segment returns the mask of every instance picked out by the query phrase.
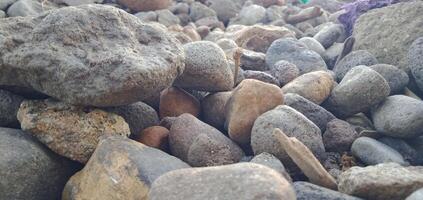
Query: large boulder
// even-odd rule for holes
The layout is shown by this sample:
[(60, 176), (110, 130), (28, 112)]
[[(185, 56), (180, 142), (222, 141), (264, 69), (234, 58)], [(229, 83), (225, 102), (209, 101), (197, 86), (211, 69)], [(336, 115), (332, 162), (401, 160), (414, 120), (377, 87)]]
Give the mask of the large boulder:
[(189, 168), (189, 165), (180, 160), (161, 151), (120, 136), (110, 136), (102, 139), (90, 160), (82, 170), (73, 176), (67, 183), (63, 192), (62, 199), (68, 200), (95, 199), (111, 200), (120, 199), (132, 200), (147, 199), (147, 195), (153, 182), (162, 175), (170, 171), (185, 168)]
[(35, 200), (56, 199), (60, 199), (61, 193), (66, 182), (79, 167), (70, 161), (59, 156), (48, 149), (35, 138), (21, 130), (4, 128), (0, 128), (0, 160), (0, 193), (1, 199), (30, 199)]
[(120, 135), (127, 136), (131, 133), (128, 125), (123, 118), (115, 114), (108, 113), (99, 109), (93, 109), (68, 105), (62, 102), (57, 102), (53, 100), (37, 100), (35, 101), (25, 101), (22, 103), (17, 116), (23, 130), (28, 131), (55, 152), (61, 155), (82, 163), (86, 163), (97, 146), (100, 136), (105, 135)]
[(240, 163), (236, 164), (223, 166), (202, 168), (182, 169), (167, 173), (156, 180), (153, 185), (149, 194), (149, 199), (154, 200), (178, 200), (182, 199), (187, 200), (210, 199), (240, 199), (247, 200), (262, 199), (275, 200), (279, 199), (288, 200), (296, 200), (295, 193), (291, 185), (288, 181), (275, 171), (262, 165), (251, 163)]
[(181, 74), (184, 68), (184, 53), (180, 43), (162, 26), (155, 24), (146, 24), (134, 16), (122, 10), (109, 6), (89, 4), (76, 7), (69, 7), (53, 10), (37, 17), (9, 18), (1, 21), (0, 28), (0, 85), (11, 85), (31, 88), (71, 104), (101, 106), (100, 107), (125, 105), (149, 98), (172, 84), (176, 77)]
[(370, 52), (382, 63), (390, 64), (398, 67), (408, 73), (409, 69), (407, 65), (407, 56), (408, 49), (412, 42), (423, 35), (423, 29), (420, 27), (423, 22), (423, 16), (421, 12), (423, 9), (423, 1), (416, 1), (414, 2), (401, 3), (381, 8), (371, 10), (359, 17), (355, 24), (353, 35), (356, 39), (354, 49), (368, 50)]

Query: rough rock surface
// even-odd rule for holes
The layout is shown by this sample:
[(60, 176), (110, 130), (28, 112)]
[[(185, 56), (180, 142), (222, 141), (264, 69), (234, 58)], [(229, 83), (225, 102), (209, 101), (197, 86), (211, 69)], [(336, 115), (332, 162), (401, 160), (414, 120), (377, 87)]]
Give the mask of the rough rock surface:
[(24, 99), (23, 97), (16, 95), (5, 90), (0, 90), (0, 126), (3, 127), (18, 127), (19, 123), (16, 116), (21, 103)]
[(253, 157), (250, 161), (250, 162), (263, 165), (275, 170), (285, 177), (284, 178), (290, 182), (292, 182), (292, 180), (281, 161), (271, 154), (266, 152), (265, 152), (263, 153), (262, 153)]
[(333, 70), (334, 71), (336, 75), (336, 80), (341, 81), (348, 72), (354, 67), (361, 65), (369, 66), (374, 65), (378, 63), (378, 60), (369, 52), (365, 50), (357, 50), (359, 51), (354, 51), (347, 55), (338, 62), (335, 66)]
[(139, 12), (140, 11), (148, 11), (165, 9), (173, 2), (170, 0), (117, 0), (117, 2), (131, 9), (131, 10)]
[(351, 146), (356, 139), (357, 139), (359, 135), (355, 130), (349, 123), (342, 120), (336, 119), (333, 120), (329, 122), (328, 122), (326, 130), (323, 135), (323, 140), (326, 150), (332, 152), (338, 152), (340, 153), (349, 151)]
[(43, 143), (55, 152), (61, 155), (82, 163), (86, 163), (97, 146), (100, 136), (105, 135), (120, 135), (127, 136), (131, 133), (128, 125), (123, 118), (115, 114), (108, 113), (98, 109), (92, 109), (68, 105), (62, 102), (57, 102), (53, 100), (46, 100), (44, 101), (39, 100), (35, 101), (23, 101), (17, 115), (21, 125), (22, 129), (29, 132), (36, 137)]
[(403, 92), (405, 87), (408, 85), (409, 81), (409, 77), (406, 72), (403, 71), (392, 65), (384, 64), (376, 64), (369, 67), (374, 70), (383, 76), (388, 83), (390, 87), (391, 91), (390, 95), (401, 93)]
[(0, 85), (11, 85), (28, 87), (69, 103), (82, 105), (107, 106), (118, 106), (136, 102), (147, 98), (171, 85), (178, 75), (182, 74), (184, 67), (184, 53), (179, 42), (166, 31), (163, 27), (156, 24), (145, 24), (137, 18), (124, 11), (109, 6), (89, 4), (77, 7), (69, 7), (53, 10), (35, 18), (30, 17), (20, 18), (6, 18), (0, 25), (1, 38), (0, 43)]
[(411, 45), (408, 52), (408, 66), (410, 69), (411, 73), (416, 81), (417, 84), (421, 91), (423, 91), (423, 37), (419, 37), (421, 38), (416, 39)]
[(297, 200), (313, 200), (311, 199), (320, 200), (359, 200), (362, 198), (355, 197), (332, 190), (316, 185), (306, 182), (301, 181), (293, 182), (293, 186), (296, 192), (297, 196)]

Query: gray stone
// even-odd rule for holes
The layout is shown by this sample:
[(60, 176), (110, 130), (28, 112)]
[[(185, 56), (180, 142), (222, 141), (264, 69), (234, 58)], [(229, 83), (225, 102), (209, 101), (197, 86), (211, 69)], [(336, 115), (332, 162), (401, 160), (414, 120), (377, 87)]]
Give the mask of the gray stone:
[(151, 186), (155, 180), (165, 173), (178, 169), (189, 168), (190, 166), (178, 159), (164, 152), (135, 141), (122, 137), (117, 136), (103, 137), (93, 155), (83, 169), (76, 174), (69, 180), (64, 189), (62, 199), (72, 200), (85, 199), (101, 199), (105, 200), (122, 199), (146, 199)]
[(326, 130), (327, 123), (337, 118), (334, 115), (322, 107), (316, 104), (297, 94), (292, 93), (284, 94), (284, 98), (285, 104), (293, 108), (301, 113), (314, 123), (314, 124), (318, 126), (322, 133)]
[(201, 101), (202, 111), (202, 117), (204, 121), (205, 122), (214, 127), (220, 130), (223, 130), (225, 121), (225, 114), (226, 110), (225, 107), (227, 102), (231, 96), (233, 92), (220, 92), (212, 94), (211, 94), (207, 96)]
[(202, 18), (209, 17), (211, 17), (216, 16), (216, 12), (205, 5), (199, 2), (195, 2), (191, 4), (190, 12), (189, 15), (194, 22)]
[(6, 17), (6, 13), (4, 11), (0, 10), (0, 18), (5, 18)]
[(66, 182), (73, 173), (77, 171), (79, 167), (70, 161), (63, 158), (52, 152), (35, 138), (21, 130), (4, 128), (0, 128), (0, 187), (1, 199), (31, 199), (35, 200), (56, 199), (60, 199), (63, 188)]
[(170, 36), (165, 28), (157, 24), (148, 24), (144, 23), (134, 16), (122, 10), (113, 7), (96, 4), (89, 4), (76, 7), (66, 7), (48, 12), (38, 17), (8, 18), (2, 21), (0, 28), (2, 35), (0, 46), (0, 85), (8, 85), (28, 87), (71, 104), (100, 106), (101, 107), (125, 105), (146, 99), (168, 87), (184, 69), (184, 53), (180, 43), (175, 38)]
[(8, 8), (7, 13), (8, 16), (11, 17), (24, 16), (22, 17), (29, 16), (34, 16), (40, 14), (48, 9), (46, 9), (46, 6), (42, 5), (40, 1), (36, 0), (18, 0), (18, 1), (14, 3)]
[(231, 19), (229, 23), (229, 25), (239, 24), (244, 25), (253, 25), (258, 23), (262, 21), (266, 15), (266, 10), (264, 7), (257, 5), (253, 4), (253, 5), (243, 7), (239, 13), (236, 17)]
[(371, 68), (383, 76), (388, 83), (390, 87), (391, 91), (390, 95), (402, 93), (404, 89), (408, 84), (409, 82), (409, 78), (407, 74), (402, 70), (392, 65), (384, 64), (376, 64), (369, 67)]
[(243, 50), (240, 58), (241, 66), (244, 70), (249, 70), (264, 71), (268, 70), (268, 68), (265, 63), (265, 59), (266, 55), (264, 53), (251, 51), (249, 50)]
[(268, 66), (272, 66), (276, 63), (281, 60), (285, 60), (294, 64), (298, 67), (301, 75), (308, 72), (327, 69), (326, 64), (322, 58), (319, 54), (309, 49), (301, 42), (293, 38), (283, 38), (275, 41), (271, 44), (266, 53), (266, 63)]
[(360, 50), (358, 51), (354, 51), (349, 54), (340, 60), (336, 65), (333, 70), (335, 72), (337, 80), (341, 81), (347, 73), (348, 72), (354, 67), (361, 65), (369, 66), (374, 65), (378, 63), (378, 60), (369, 52), (365, 50)]
[(267, 83), (273, 84), (279, 86), (279, 81), (274, 77), (268, 73), (267, 72), (257, 71), (250, 70), (246, 70), (242, 72), (245, 79), (253, 79), (261, 81)]
[(269, 66), (270, 70), (270, 74), (276, 78), (279, 82), (281, 86), (285, 85), (296, 78), (300, 75), (300, 72), (298, 68), (293, 64), (289, 62), (284, 60), (281, 60), (277, 62), (272, 66)]
[(168, 26), (180, 24), (180, 22), (179, 18), (167, 9), (163, 9), (165, 10), (161, 10), (155, 11), (157, 15), (157, 21), (162, 24), (166, 26)]
[[(226, 52), (228, 51), (232, 53), (234, 49), (238, 47), (236, 43), (233, 40), (225, 38), (223, 38), (218, 40), (217, 39), (216, 44), (220, 47)], [(249, 51), (247, 50), (243, 50), (243, 54), (245, 51)], [(264, 58), (263, 59), (264, 61)], [(241, 61), (242, 63), (242, 60)]]
[(377, 140), (389, 146), (397, 151), (403, 156), (406, 161), (413, 165), (419, 165), (419, 155), (416, 149), (415, 149), (411, 146), (405, 141), (401, 139), (388, 137), (382, 137)]
[[(410, 140), (407, 140), (407, 143), (411, 146), (417, 151), (417, 155), (423, 155), (423, 136), (419, 136), (421, 137), (414, 138)], [(419, 165), (423, 165), (423, 158), (422, 156), (418, 156), (417, 158), (417, 162)]]
[(5, 90), (0, 90), (0, 126), (3, 127), (19, 127), (19, 122), (16, 116), (19, 109), (20, 105), (24, 99), (23, 97), (14, 94)]
[(63, 3), (70, 6), (76, 6), (80, 5), (87, 4), (102, 3), (104, 1), (102, 0), (54, 0), (55, 3)]
[(378, 200), (397, 199), (404, 199), (414, 191), (422, 187), (423, 187), (423, 167), (404, 167), (396, 163), (386, 163), (373, 166), (369, 166), (364, 168), (360, 167), (353, 167), (340, 175), (338, 188), (340, 192), (360, 197), (366, 199)]
[(241, 9), (244, 4), (245, 0), (209, 0), (210, 5), (209, 7), (215, 11), (220, 21), (224, 22), (222, 23), (227, 23), (232, 18), (236, 16)]
[(368, 165), (374, 165), (382, 163), (390, 162), (394, 162), (402, 165), (406, 165), (408, 163), (404, 159), (401, 154), (394, 149), (374, 139), (367, 137), (361, 137), (356, 139), (352, 145), (351, 150), (352, 154), (357, 157), (363, 162)]
[(4, 0), (0, 1), (0, 10), (6, 11), (7, 8), (11, 5), (17, 1), (18, 0)]
[(207, 41), (199, 41), (186, 44), (184, 46), (186, 58), (185, 63), (185, 72), (176, 80), (175, 85), (185, 88), (211, 92), (231, 90), (234, 85), (234, 77), (226, 59), (224, 51), (218, 46), (215, 43)]
[(282, 6), (277, 6), (273, 5), (275, 6), (271, 6), (266, 9), (265, 21), (266, 23), (270, 23), (274, 21), (283, 19), (285, 16), (284, 9), (286, 8)]
[(325, 49), (320, 42), (315, 39), (311, 37), (302, 37), (299, 41), (303, 42), (309, 49), (314, 51), (320, 55), (323, 56), (325, 52)]
[(212, 199), (241, 199), (246, 200), (265, 199), (274, 200), (272, 199), (296, 200), (295, 193), (290, 183), (275, 171), (262, 165), (251, 163), (240, 163), (238, 164), (214, 167), (197, 168), (177, 170), (166, 174), (157, 179), (154, 183), (149, 194), (149, 199), (154, 200), (178, 200), (182, 199), (187, 200)]
[(327, 126), (326, 130), (323, 135), (323, 140), (326, 150), (328, 151), (341, 153), (350, 151), (350, 148), (353, 143), (358, 137), (359, 135), (349, 123), (342, 120), (336, 119), (334, 119), (327, 124)]
[(423, 91), (423, 37), (419, 37), (421, 38), (416, 39), (411, 45), (409, 49), (407, 57), (408, 57), (408, 67), (411, 71), (411, 73), (421, 91)]
[(139, 12), (133, 15), (135, 16), (143, 21), (152, 21), (157, 22), (158, 18), (158, 16), (156, 12), (152, 11), (149, 11), (145, 12)]
[(389, 97), (383, 102), (373, 109), (372, 110), (372, 119), (374, 123), (376, 130), (381, 133), (388, 136), (402, 138), (412, 138), (417, 136), (422, 135), (423, 123), (423, 101), (412, 98), (407, 96), (401, 95), (395, 95)]
[(188, 3), (184, 2), (180, 2), (175, 4), (170, 7), (169, 8), (170, 11), (176, 14), (189, 14), (190, 9), (190, 5)]
[(280, 173), (284, 178), (290, 182), (292, 182), (292, 180), (281, 161), (271, 154), (266, 152), (262, 153), (253, 157), (249, 162), (250, 162), (263, 165), (275, 170), (276, 171)]
[(380, 74), (368, 67), (364, 66), (358, 66), (351, 69), (337, 86), (332, 90), (331, 94), (323, 106), (330, 111), (336, 116), (343, 117), (347, 117), (356, 114), (356, 113), (368, 111), (371, 107), (376, 105), (384, 100), (389, 95), (390, 91), (389, 85), (385, 79)]
[(422, 188), (420, 189), (419, 189), (414, 192), (409, 196), (404, 200), (419, 200), (423, 199), (423, 188)]
[(325, 188), (308, 182), (298, 181), (293, 183), (293, 186), (296, 192), (297, 196), (297, 200), (350, 200), (360, 200), (361, 198), (354, 197), (343, 193)]
[(169, 143), (172, 154), (191, 165), (197, 167), (212, 166), (236, 163), (244, 156), (244, 152), (233, 142), (222, 133), (216, 129), (208, 125), (189, 114), (182, 114), (171, 124), (169, 135)]
[(344, 48), (344, 43), (335, 43), (330, 47), (328, 48), (322, 56), (326, 63), (329, 69), (333, 69), (335, 66), (339, 56), (340, 56)]
[(346, 38), (346, 35), (345, 30), (343, 25), (339, 24), (331, 24), (321, 29), (313, 38), (317, 40), (319, 43), (323, 45), (323, 47), (328, 48), (334, 44), (335, 42), (339, 40), (339, 38)]
[(140, 134), (142, 130), (151, 126), (154, 126), (159, 124), (159, 118), (157, 113), (153, 108), (146, 104), (142, 102), (138, 102), (133, 104), (123, 106), (115, 107), (105, 109), (106, 111), (114, 113), (123, 117), (128, 124), (132, 135), (136, 135)]
[(358, 113), (345, 119), (345, 121), (346, 121), (353, 126), (357, 133), (359, 133), (365, 130), (375, 130), (373, 123), (366, 115), (362, 113)]
[(277, 128), (281, 129), (287, 136), (296, 138), (299, 140), (313, 152), (313, 154), (319, 158), (323, 157), (325, 151), (323, 143), (320, 129), (312, 122), (299, 112), (288, 106), (284, 105), (285, 106), (279, 106), (274, 109), (267, 112), (258, 117), (254, 123), (251, 133), (251, 145), (255, 155), (265, 152), (271, 153), (275, 156), (290, 170), (295, 169), (295, 165), (285, 151), (280, 146), (280, 144), (277, 139), (273, 134), (274, 129)]

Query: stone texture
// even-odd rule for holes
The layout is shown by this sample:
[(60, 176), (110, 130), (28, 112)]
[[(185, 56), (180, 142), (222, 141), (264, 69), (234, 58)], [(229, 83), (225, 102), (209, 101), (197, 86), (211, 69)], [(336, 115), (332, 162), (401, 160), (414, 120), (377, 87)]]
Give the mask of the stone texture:
[(412, 165), (419, 165), (422, 158), (420, 158), (419, 154), (416, 149), (415, 149), (404, 140), (396, 138), (386, 137), (381, 137), (383, 138), (378, 138), (378, 141), (383, 143), (394, 149), (400, 153), (406, 161), (410, 163)]
[(86, 163), (95, 149), (99, 141), (100, 136), (105, 135), (119, 135), (128, 136), (130, 133), (129, 127), (123, 118), (115, 114), (108, 113), (98, 109), (92, 109), (68, 105), (64, 103), (51, 100), (44, 101), (38, 100), (36, 101), (24, 101), (21, 105), (17, 117), (21, 124), (22, 130), (27, 131), (38, 138), (41, 142), (57, 153), (61, 155), (82, 163)]
[(408, 51), (407, 59), (408, 61), (408, 66), (411, 72), (411, 73), (415, 80), (417, 85), (420, 89), (422, 92), (423, 90), (423, 41), (423, 37), (419, 37), (412, 43)]
[(423, 199), (423, 188), (422, 188), (418, 190), (417, 190), (414, 192), (409, 196), (404, 200), (418, 200)]
[(209, 0), (210, 5), (209, 7), (215, 11), (220, 21), (226, 23), (232, 18), (236, 16), (239, 11), (243, 7), (244, 3), (247, 0)]
[(323, 45), (323, 47), (328, 48), (341, 38), (346, 38), (346, 34), (343, 25), (339, 24), (330, 24), (321, 29), (313, 38)]
[(384, 100), (389, 95), (390, 91), (389, 84), (380, 74), (368, 67), (364, 66), (357, 66), (350, 70), (336, 87), (332, 91), (324, 106), (327, 109), (337, 116), (342, 117), (347, 117), (356, 114), (356, 113), (368, 111), (371, 107), (376, 105)]
[(16, 17), (20, 16), (24, 17), (27, 16), (35, 16), (47, 10), (41, 3), (40, 1), (36, 0), (18, 0), (10, 6), (7, 10), (7, 15), (11, 17)]
[(167, 128), (160, 126), (152, 126), (145, 129), (137, 136), (133, 139), (148, 146), (156, 148), (166, 152), (169, 150), (169, 146), (168, 141), (169, 131)]
[(245, 70), (251, 70), (262, 71), (266, 71), (268, 68), (265, 63), (265, 55), (264, 53), (256, 52), (248, 50), (243, 50), (240, 58), (241, 68)]
[(191, 4), (189, 15), (192, 20), (192, 21), (196, 21), (202, 18), (216, 16), (216, 12), (205, 5), (199, 2), (195, 2)]
[(212, 166), (236, 163), (244, 156), (244, 152), (233, 142), (219, 131), (216, 129), (208, 125), (189, 114), (183, 114), (175, 119), (170, 128), (169, 137), (169, 143), (172, 154), (184, 161), (195, 167), (206, 166)]
[(323, 135), (323, 139), (324, 145), (327, 151), (334, 152), (340, 152), (338, 153), (346, 152), (350, 151), (351, 146), (355, 140), (359, 137), (359, 134), (355, 131), (354, 127), (349, 124), (349, 123), (342, 120), (336, 119), (334, 119), (327, 124), (327, 126), (326, 130)]
[(196, 117), (200, 116), (201, 107), (200, 102), (193, 96), (184, 90), (180, 88), (175, 87), (171, 87), (161, 92), (160, 99), (159, 114), (161, 119), (168, 117), (177, 117), (184, 113), (188, 113)]
[(301, 42), (293, 38), (283, 38), (277, 40), (273, 42), (269, 48), (266, 53), (266, 62), (268, 66), (273, 66), (277, 62), (281, 60), (285, 60), (294, 64), (298, 67), (301, 75), (308, 72), (327, 69), (326, 64), (322, 58), (319, 54), (309, 49)]
[(284, 95), (285, 101), (285, 105), (287, 105), (293, 108), (304, 115), (305, 116), (316, 125), (318, 126), (322, 133), (326, 130), (327, 123), (337, 118), (334, 115), (322, 107), (312, 102), (297, 94), (293, 93), (288, 93)]
[(201, 103), (202, 109), (202, 117), (204, 121), (205, 122), (214, 127), (220, 130), (223, 130), (225, 121), (225, 115), (226, 111), (225, 109), (227, 101), (228, 101), (232, 94), (232, 92), (220, 92), (212, 94), (211, 94), (207, 96), (203, 99)]
[(272, 66), (269, 66), (270, 70), (270, 74), (276, 78), (279, 82), (281, 86), (285, 85), (296, 78), (300, 75), (300, 72), (298, 68), (293, 64), (289, 62), (284, 60), (281, 60), (277, 62)]
[(275, 170), (281, 174), (284, 178), (290, 182), (292, 182), (292, 180), (281, 161), (271, 154), (269, 153), (263, 152), (265, 153), (262, 153), (253, 157), (250, 161), (250, 162), (263, 165)]
[(173, 13), (166, 9), (162, 9), (164, 10), (159, 10), (155, 11), (157, 15), (157, 23), (158, 21), (161, 25), (162, 24), (167, 27), (174, 25), (180, 24), (180, 19), (175, 15)]
[(175, 85), (185, 88), (211, 92), (231, 90), (234, 84), (234, 76), (227, 62), (225, 54), (223, 50), (213, 42), (205, 41), (200, 41), (189, 43), (184, 45), (185, 54), (186, 58), (185, 63), (185, 72), (176, 80)]
[(404, 159), (400, 153), (388, 146), (374, 139), (367, 137), (359, 137), (352, 145), (351, 150), (352, 154), (358, 158), (363, 162), (368, 165), (374, 165), (382, 163), (391, 162), (398, 163), (402, 165), (406, 165), (408, 163)]
[(376, 64), (369, 67), (374, 70), (383, 76), (388, 83), (390, 87), (391, 90), (390, 95), (402, 93), (409, 82), (409, 78), (407, 74), (403, 71), (392, 65), (384, 64)]
[(19, 122), (17, 119), (17, 113), (20, 106), (20, 105), (24, 99), (23, 97), (14, 94), (5, 90), (0, 90), (0, 126), (3, 127), (19, 127)]
[(401, 95), (395, 95), (389, 97), (384, 101), (372, 110), (372, 119), (374, 123), (376, 130), (381, 133), (388, 136), (402, 138), (412, 138), (417, 136), (422, 135), (423, 123), (423, 101), (412, 98), (407, 96)]
[(241, 24), (239, 25), (254, 25), (262, 21), (264, 18), (266, 14), (266, 10), (264, 7), (257, 5), (253, 4), (248, 6), (244, 6), (240, 11), (237, 16), (231, 19), (230, 18), (229, 25)]
[(202, 168), (197, 168), (177, 170), (166, 174), (157, 179), (154, 183), (149, 194), (149, 199), (154, 200), (160, 200), (164, 199), (173, 200), (182, 199), (186, 200), (209, 199), (241, 199), (245, 200), (264, 199), (275, 200), (279, 199), (290, 200), (296, 200), (295, 193), (288, 181), (275, 171), (267, 167), (258, 164), (250, 163), (241, 163), (237, 164), (223, 166)]
[(172, 1), (170, 0), (117, 0), (118, 3), (124, 5), (124, 6), (129, 8), (132, 10), (137, 12), (142, 11), (148, 11), (165, 9), (170, 5)]
[(274, 108), (279, 105), (283, 104), (283, 94), (279, 87), (274, 85), (251, 79), (246, 79), (239, 84), (233, 91), (231, 96), (226, 105), (226, 118), (225, 127), (228, 131), (229, 137), (233, 140), (242, 145), (246, 145), (250, 144), (251, 130), (256, 119), (262, 114)]
[(383, 200), (390, 199), (397, 200), (404, 199), (414, 191), (422, 187), (423, 187), (423, 171), (422, 167), (403, 167), (395, 163), (387, 163), (363, 168), (361, 167), (353, 167), (340, 175), (339, 179), (339, 186), (338, 188), (340, 192), (360, 197), (366, 199)]
[(291, 171), (295, 169), (295, 165), (281, 146), (273, 133), (274, 129), (277, 128), (281, 129), (287, 136), (296, 138), (309, 148), (316, 157), (321, 158), (325, 152), (320, 129), (303, 115), (289, 106), (283, 105), (285, 106), (279, 106), (274, 109), (267, 112), (258, 117), (254, 123), (251, 133), (251, 145), (255, 155), (265, 152), (271, 153), (275, 156)]
[(71, 6), (76, 6), (86, 4), (101, 3), (104, 1), (102, 0), (54, 0), (55, 3), (61, 3)]
[(0, 3), (0, 10), (6, 10), (7, 6), (8, 7), (17, 1), (18, 0), (2, 0)]
[(261, 81), (266, 83), (273, 84), (277, 86), (279, 86), (279, 81), (274, 77), (270, 74), (266, 72), (258, 71), (248, 70), (246, 70), (242, 72), (245, 79), (253, 79)]
[(253, 0), (253, 3), (259, 5), (260, 5), (267, 8), (271, 6), (278, 5), (276, 6), (281, 6), (285, 4), (285, 1), (283, 0)]
[(3, 34), (0, 46), (0, 85), (7, 85), (28, 87), (72, 104), (99, 106), (103, 107), (125, 105), (146, 99), (168, 87), (184, 69), (184, 54), (179, 42), (166, 31), (163, 27), (156, 24), (145, 24), (134, 16), (114, 7), (94, 4), (75, 7), (66, 7), (52, 11), (34, 18), (30, 17), (20, 18), (8, 18), (2, 21), (0, 30)]
[(311, 37), (303, 37), (299, 39), (299, 41), (306, 45), (310, 50), (314, 51), (320, 55), (323, 56), (326, 50), (325, 49), (320, 42), (315, 39)]
[(286, 94), (287, 93), (295, 93), (300, 95), (316, 104), (321, 104), (330, 94), (334, 86), (334, 81), (332, 75), (327, 72), (323, 71), (313, 71), (315, 72), (310, 72), (302, 75), (293, 80), (282, 87), (282, 91)]
[(301, 181), (293, 182), (293, 186), (296, 192), (297, 196), (297, 200), (309, 200), (313, 199), (320, 200), (359, 200), (362, 198), (355, 197), (332, 190), (326, 188), (310, 183)]
[(357, 51), (354, 51), (350, 53), (340, 60), (335, 66), (333, 70), (335, 72), (337, 80), (340, 81), (344, 78), (345, 74), (351, 70), (354, 67), (361, 65), (370, 66), (374, 65), (378, 63), (378, 60), (369, 52), (365, 50), (361, 50)]
[(409, 71), (407, 64), (407, 51), (412, 42), (423, 35), (423, 30), (419, 27), (423, 22), (423, 18), (420, 11), (423, 9), (423, 1), (415, 1), (417, 2), (399, 3), (394, 5), (372, 10), (360, 16), (355, 25), (353, 35), (356, 39), (354, 49), (368, 50), (370, 52), (382, 63), (394, 65), (408, 73)]
[(0, 187), (1, 199), (30, 199), (35, 200), (56, 199), (60, 199), (61, 193), (66, 182), (72, 174), (78, 170), (78, 166), (66, 159), (55, 154), (43, 145), (34, 137), (20, 130), (16, 129), (0, 128), (0, 160)]
[(106, 200), (121, 199), (133, 200), (140, 199), (146, 199), (152, 183), (159, 177), (167, 172), (184, 168), (189, 168), (189, 165), (176, 158), (158, 150), (120, 136), (104, 137), (100, 142), (93, 155), (82, 171), (74, 175), (68, 182), (63, 192), (62, 199), (70, 200), (87, 199), (102, 199)]

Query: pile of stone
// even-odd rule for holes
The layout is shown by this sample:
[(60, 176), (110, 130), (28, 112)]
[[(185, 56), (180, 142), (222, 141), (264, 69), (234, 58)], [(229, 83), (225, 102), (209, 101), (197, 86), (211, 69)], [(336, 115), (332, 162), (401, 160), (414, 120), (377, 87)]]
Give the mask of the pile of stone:
[(423, 198), (423, 39), (423, 1), (408, 1), (370, 10), (357, 19), (351, 36), (337, 18), (346, 11), (341, 9), (344, 2), (333, 0), (313, 0), (306, 5), (293, 0), (83, 0), (1, 0), (0, 6), (0, 131), (0, 199), (58, 199), (69, 200), (98, 199), (106, 200), (125, 199), (179, 200), (216, 199), (376, 199), (401, 199), (414, 200)]

